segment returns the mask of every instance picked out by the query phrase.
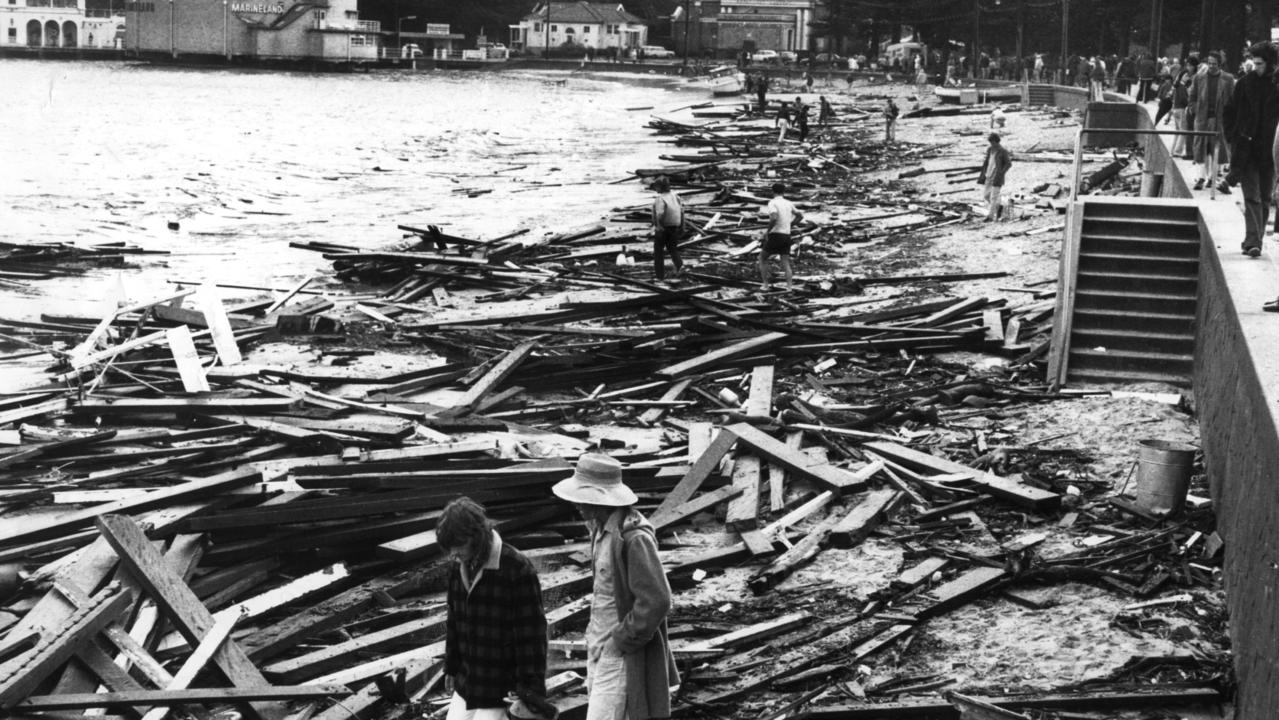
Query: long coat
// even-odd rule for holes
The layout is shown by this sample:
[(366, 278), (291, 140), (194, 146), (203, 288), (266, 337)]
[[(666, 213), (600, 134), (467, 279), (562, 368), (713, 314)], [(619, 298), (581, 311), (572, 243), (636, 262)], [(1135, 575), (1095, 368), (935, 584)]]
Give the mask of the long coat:
[(668, 640), (666, 618), (671, 606), (671, 591), (658, 555), (655, 532), (651, 524), (632, 508), (612, 514), (609, 520), (620, 524), (620, 542), (613, 543), (614, 588), (620, 624), (612, 631), (612, 638), (623, 654), (627, 676), (627, 717), (631, 720), (647, 720), (651, 718), (669, 718), (671, 713), (669, 687), (678, 683), (678, 673)]
[[(1232, 96), (1235, 82), (1234, 76), (1222, 70), (1217, 77), (1216, 97), (1210, 97), (1208, 90), (1210, 71), (1196, 74), (1190, 86), (1188, 112), (1193, 114), (1192, 130), (1222, 133), (1226, 106)], [(1207, 155), (1208, 137), (1194, 137), (1194, 160), (1198, 163), (1205, 162)], [(1218, 148), (1219, 157), (1223, 156), (1226, 144), (1219, 137), (1215, 144)]]

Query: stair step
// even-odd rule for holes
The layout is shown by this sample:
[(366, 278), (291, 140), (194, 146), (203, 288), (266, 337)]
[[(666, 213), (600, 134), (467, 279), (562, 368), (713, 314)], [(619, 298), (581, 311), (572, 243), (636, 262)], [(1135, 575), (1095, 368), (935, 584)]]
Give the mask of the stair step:
[(1106, 308), (1076, 308), (1072, 322), (1072, 331), (1101, 330), (1140, 331), (1167, 333), (1193, 333), (1194, 323), (1194, 313), (1143, 313), (1139, 315), (1130, 312)]
[(1193, 314), (1197, 298), (1192, 294), (1173, 294), (1140, 292), (1087, 288), (1078, 288), (1075, 295), (1075, 305), (1076, 309), (1091, 308), (1104, 308), (1139, 314)]
[(1192, 240), (1132, 234), (1100, 233), (1083, 232), (1080, 238), (1080, 252), (1109, 252), (1135, 254), (1143, 253), (1198, 258), (1200, 241), (1196, 238)]
[(1176, 374), (1181, 373), (1189, 375), (1193, 369), (1193, 355), (1186, 353), (1168, 353), (1136, 350), (1108, 349), (1102, 351), (1089, 348), (1072, 348), (1069, 353), (1067, 370), (1091, 371), (1098, 370), (1155, 372)]
[(1068, 368), (1068, 383), (1125, 384), (1141, 382), (1160, 382), (1180, 386), (1188, 386), (1190, 382), (1190, 374), (1157, 372), (1146, 370), (1120, 371), (1113, 370), (1091, 369), (1077, 371), (1072, 368)]
[(1154, 273), (1171, 276), (1182, 275), (1189, 277), (1198, 277), (1199, 257), (1184, 257), (1136, 254), (1132, 253), (1084, 251), (1080, 253), (1078, 264), (1081, 271), (1089, 271), (1147, 273)]
[(1196, 296), (1198, 275), (1171, 275), (1131, 272), (1115, 272), (1107, 270), (1080, 270), (1077, 276), (1077, 286), (1078, 290), (1096, 289), (1100, 290), (1113, 289), (1121, 289), (1130, 291), (1192, 297)]
[(1094, 258), (1098, 260), (1116, 262), (1133, 261), (1145, 263), (1154, 260), (1162, 260), (1175, 266), (1185, 268), (1186, 272), (1192, 272), (1197, 275), (1199, 260), (1197, 256), (1155, 256), (1131, 252), (1126, 252), (1120, 249), (1096, 250), (1085, 250), (1081, 249), (1080, 258)]
[(1110, 279), (1116, 282), (1128, 283), (1142, 281), (1157, 281), (1183, 283), (1188, 282), (1197, 282), (1197, 274), (1173, 274), (1129, 272), (1096, 270), (1080, 270), (1077, 276), (1102, 279)]
[(1089, 202), (1085, 204), (1084, 219), (1118, 219), (1134, 221), (1160, 221), (1174, 223), (1197, 225), (1199, 213), (1197, 207), (1192, 204), (1182, 205), (1148, 204), (1095, 203)]
[(1127, 212), (1121, 215), (1098, 215), (1086, 212), (1083, 218), (1083, 222), (1114, 223), (1122, 223), (1146, 226), (1170, 228), (1193, 228), (1198, 231), (1199, 225), (1197, 217), (1190, 217), (1180, 218), (1161, 214), (1157, 216), (1144, 216), (1131, 212)]
[(1159, 353), (1184, 354), (1193, 352), (1194, 336), (1191, 332), (1160, 332), (1156, 331), (1113, 328), (1079, 327), (1072, 327), (1070, 347), (1082, 349), (1093, 349), (1104, 346), (1107, 350), (1148, 351)]

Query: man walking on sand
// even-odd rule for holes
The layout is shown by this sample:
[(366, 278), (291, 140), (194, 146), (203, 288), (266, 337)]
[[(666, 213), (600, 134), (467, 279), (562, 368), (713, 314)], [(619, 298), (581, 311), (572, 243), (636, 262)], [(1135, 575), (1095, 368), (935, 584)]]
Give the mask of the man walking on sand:
[(1269, 212), (1270, 197), (1274, 187), (1275, 168), (1272, 154), (1279, 117), (1279, 91), (1274, 82), (1275, 65), (1279, 55), (1269, 42), (1259, 42), (1249, 48), (1248, 53), (1254, 68), (1236, 83), (1231, 98), (1224, 111), (1224, 131), (1231, 148), (1229, 183), (1238, 180), (1244, 198), (1245, 235), (1241, 246), (1243, 254), (1254, 258), (1260, 256)]
[(772, 185), (773, 197), (765, 208), (769, 221), (765, 237), (762, 243), (758, 259), (758, 264), (763, 290), (771, 290), (771, 275), (768, 265), (769, 257), (777, 256), (783, 271), (787, 290), (792, 289), (793, 274), (790, 260), (791, 238), (793, 227), (803, 220), (803, 216), (792, 202), (784, 197), (785, 185), (779, 182)]
[(984, 195), (989, 207), (985, 222), (991, 222), (999, 218), (1000, 196), (1006, 173), (1011, 164), (1011, 156), (1008, 150), (1002, 146), (1000, 134), (991, 132), (988, 137), (989, 145), (977, 182), (985, 186)]
[(665, 276), (665, 254), (669, 253), (675, 269), (675, 274), (678, 278), (683, 273), (683, 262), (679, 255), (678, 242), (682, 239), (684, 218), (684, 207), (678, 195), (673, 192), (667, 176), (658, 176), (652, 184), (652, 189), (657, 194), (653, 201), (651, 217), (652, 221), (654, 268), (654, 279), (659, 282), (663, 281)]
[(552, 487), (555, 496), (573, 504), (587, 525), (590, 537), (593, 584), (590, 613), (585, 635), (588, 658), (586, 668), (588, 697), (585, 720), (645, 720), (671, 717), (670, 688), (680, 682), (667, 636), (667, 619), (672, 603), (672, 594), (658, 552), (654, 526), (635, 508), (638, 498), (622, 481), (622, 465), (610, 456), (591, 453), (580, 456), (573, 475)]

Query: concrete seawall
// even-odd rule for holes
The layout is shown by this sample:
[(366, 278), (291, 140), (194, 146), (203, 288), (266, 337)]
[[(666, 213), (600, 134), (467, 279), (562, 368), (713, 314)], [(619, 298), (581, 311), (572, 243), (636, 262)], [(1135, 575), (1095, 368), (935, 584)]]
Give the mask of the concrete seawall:
[[(1244, 233), (1240, 189), (1210, 199), (1208, 190), (1192, 191), (1196, 170), (1189, 161), (1171, 157), (1171, 136), (1138, 137), (1145, 147), (1148, 171), (1163, 174), (1159, 196), (1194, 203), (1200, 211), (1201, 245), (1193, 385), (1205, 463), (1225, 554), (1224, 568), (1231, 639), (1238, 684), (1235, 712), (1236, 720), (1271, 720), (1279, 707), (1279, 598), (1275, 597), (1279, 575), (1279, 424), (1275, 420), (1279, 395), (1279, 314), (1261, 312), (1262, 303), (1279, 296), (1279, 247), (1270, 236), (1261, 259), (1249, 259), (1239, 252)], [(1121, 96), (1107, 94), (1108, 103), (1089, 103), (1089, 115), (1109, 127), (1153, 128), (1154, 104), (1140, 106)], [(1062, 107), (1077, 107), (1078, 91), (1061, 93)]]

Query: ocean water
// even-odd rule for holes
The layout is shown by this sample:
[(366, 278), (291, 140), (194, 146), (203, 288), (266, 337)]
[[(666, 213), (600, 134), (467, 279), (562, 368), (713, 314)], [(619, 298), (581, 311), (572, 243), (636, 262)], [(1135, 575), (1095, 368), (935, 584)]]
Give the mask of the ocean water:
[(28, 289), (0, 288), (0, 317), (31, 319), (43, 312), (97, 316), (122, 292), (133, 300), (160, 296), (180, 280), (284, 287), (311, 272), (329, 268), (319, 253), (291, 248), (288, 243), (312, 240), (374, 248), (402, 238), (396, 225), (437, 225), (453, 234), (488, 239), (527, 228), (530, 239), (595, 223), (615, 208), (645, 203), (648, 194), (635, 182), (612, 184), (636, 168), (660, 165), (657, 155), (670, 149), (643, 127), (650, 114), (705, 99), (659, 81), (562, 73), (377, 72), (366, 74), (312, 74), (232, 69), (174, 68), (125, 63), (0, 60), (0, 241), (92, 244), (121, 241), (172, 254), (144, 256), (130, 270), (95, 269), (80, 278), (33, 281)]

